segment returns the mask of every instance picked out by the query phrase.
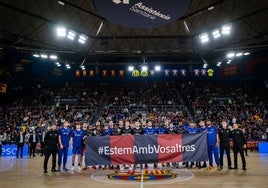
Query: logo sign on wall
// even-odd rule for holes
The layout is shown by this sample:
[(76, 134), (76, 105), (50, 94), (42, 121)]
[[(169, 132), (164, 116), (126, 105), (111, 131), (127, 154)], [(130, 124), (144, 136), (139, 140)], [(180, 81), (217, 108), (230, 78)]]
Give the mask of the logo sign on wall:
[[(11, 145), (2, 145), (2, 156), (16, 156), (17, 149), (17, 145), (13, 144)], [(28, 156), (28, 146), (26, 145), (24, 145), (23, 150), (23, 156)]]
[(184, 14), (188, 9), (191, 3), (191, 0), (94, 0), (93, 2), (97, 12), (108, 20), (116, 24), (124, 26), (131, 28), (148, 28), (157, 27), (169, 24), (184, 15)]

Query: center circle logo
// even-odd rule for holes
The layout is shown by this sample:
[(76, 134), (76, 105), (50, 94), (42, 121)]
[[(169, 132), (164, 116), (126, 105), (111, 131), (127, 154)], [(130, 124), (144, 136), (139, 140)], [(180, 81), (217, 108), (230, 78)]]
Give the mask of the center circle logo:
[[(92, 174), (90, 177), (96, 181), (101, 182), (116, 184), (138, 184), (141, 182), (142, 176), (143, 176), (143, 180), (144, 184), (165, 184), (179, 182), (185, 181), (193, 178), (194, 174), (189, 171), (180, 169), (166, 170), (153, 169), (153, 170), (146, 169), (142, 171), (140, 170), (120, 170), (116, 171), (110, 170), (98, 171)], [(143, 175), (142, 174), (143, 171)]]
[(171, 172), (168, 170), (159, 170), (157, 169), (153, 170), (149, 170), (147, 169), (143, 171), (139, 170), (132, 170), (122, 171), (118, 171), (109, 175), (108, 176), (109, 179), (114, 180), (124, 180), (137, 181), (141, 181), (142, 177), (143, 179), (143, 181), (149, 181), (162, 180), (173, 179), (177, 177), (177, 174), (175, 174)]

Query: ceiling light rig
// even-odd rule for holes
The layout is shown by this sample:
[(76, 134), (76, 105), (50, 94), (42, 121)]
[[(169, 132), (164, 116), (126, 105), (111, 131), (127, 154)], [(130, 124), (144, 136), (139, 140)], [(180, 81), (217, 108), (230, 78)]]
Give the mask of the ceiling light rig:
[(67, 38), (71, 40), (74, 40), (76, 36), (77, 33), (71, 30), (68, 32)]
[(82, 34), (80, 34), (78, 40), (78, 42), (83, 44), (86, 43), (88, 37)]
[(239, 57), (246, 56), (250, 54), (249, 52), (236, 52), (238, 53), (232, 52), (228, 52), (230, 53), (227, 53), (226, 57), (230, 59), (231, 58)]
[(208, 65), (209, 65), (205, 59), (201, 56), (201, 58), (204, 64), (203, 63), (203, 68), (206, 69)]
[(212, 32), (213, 38), (216, 39), (220, 37), (221, 35), (219, 30), (216, 30)]
[(134, 70), (134, 66), (129, 66), (128, 69), (128, 71), (132, 72)]
[(57, 60), (59, 58), (55, 55), (50, 55), (49, 58), (53, 60)]
[(213, 39), (215, 40), (221, 38), (223, 36), (225, 36), (230, 35), (232, 27), (232, 26), (230, 23), (229, 25), (225, 25), (220, 28), (217, 28), (210, 32), (207, 32), (199, 35), (199, 39), (202, 44), (208, 43), (211, 40), (209, 39)]
[(68, 63), (64, 65), (66, 66), (66, 69), (71, 69), (71, 67)]
[(207, 33), (204, 33), (199, 36), (199, 37), (201, 41), (201, 43), (205, 43), (209, 42), (209, 37)]
[(57, 67), (61, 67), (61, 63), (58, 61), (56, 60), (58, 60), (58, 56), (54, 54), (49, 54), (51, 55), (43, 53), (40, 54), (36, 53), (32, 55), (34, 56), (33, 57), (37, 58), (46, 59), (54, 62)]
[(48, 55), (44, 54), (42, 54), (39, 56), (43, 59), (47, 59), (48, 57)]
[(229, 35), (231, 31), (231, 25), (226, 25), (222, 26), (222, 27), (221, 31), (222, 35)]
[(33, 54), (33, 57), (40, 58), (40, 55), (38, 54)]
[[(151, 67), (146, 66), (148, 65), (142, 65), (140, 70), (143, 71), (148, 71), (149, 69), (149, 67), (151, 71), (152, 70), (154, 69), (154, 71), (159, 72), (162, 70), (161, 66), (159, 65), (155, 65), (154, 68)], [(135, 67), (131, 65), (128, 66), (128, 71), (131, 72), (135, 70)]]
[(154, 70), (158, 72), (161, 71), (161, 66), (159, 65), (156, 65), (154, 68), (156, 69)]
[(226, 55), (227, 58), (231, 58), (235, 57), (235, 53), (231, 52)]
[(58, 58), (58, 56), (54, 54), (49, 55), (44, 53), (39, 54), (35, 53), (37, 54), (33, 54), (33, 57), (37, 58), (48, 59), (48, 58), (52, 60), (57, 60)]
[(83, 71), (84, 70), (86, 69), (84, 65), (85, 62), (87, 58), (87, 56), (85, 56), (81, 64), (80, 63), (80, 67)]
[(236, 57), (240, 57), (244, 54), (241, 52), (237, 53), (236, 52)]
[(60, 38), (66, 38), (72, 41), (76, 40), (81, 44), (85, 44), (88, 38), (89, 37), (83, 34), (80, 34), (75, 31), (72, 30), (68, 30), (64, 27), (58, 27), (56, 30), (57, 36)]
[(85, 70), (85, 66), (83, 65), (82, 65), (79, 67), (83, 70)]
[(61, 64), (59, 62), (55, 62), (55, 63), (57, 67), (61, 67)]
[(231, 62), (237, 58), (240, 58), (244, 56), (250, 55), (250, 53), (249, 52), (245, 52), (240, 51), (236, 52), (228, 52), (225, 57), (226, 58), (221, 58), (221, 60), (216, 63), (216, 66), (220, 67), (223, 63), (224, 62), (229, 65), (230, 63), (231, 65)]
[(216, 66), (220, 67), (222, 63), (223, 62), (217, 62), (217, 65)]
[(208, 65), (207, 63), (204, 63), (203, 66), (204, 69), (206, 69)]
[(59, 26), (56, 30), (57, 32), (57, 36), (60, 37), (66, 37), (67, 33), (66, 28), (60, 27)]
[[(41, 54), (36, 53), (32, 55), (34, 56), (33, 57), (37, 58), (44, 59), (51, 61), (55, 64), (55, 66), (59, 68), (60, 67), (65, 64), (65, 68), (68, 70), (71, 69), (71, 66), (66, 60), (65, 63), (60, 63), (58, 56), (56, 54), (52, 54), (40, 53)], [(84, 70), (87, 68), (84, 65), (84, 63), (86, 59), (85, 57), (81, 65), (80, 66), (81, 69)]]

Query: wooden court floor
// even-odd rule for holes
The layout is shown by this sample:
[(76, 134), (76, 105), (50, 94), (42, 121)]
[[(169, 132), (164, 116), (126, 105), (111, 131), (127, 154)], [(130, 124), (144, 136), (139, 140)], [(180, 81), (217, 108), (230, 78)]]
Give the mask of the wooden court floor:
[[(146, 182), (142, 185), (138, 182), (122, 180), (111, 180), (107, 178), (107, 174), (113, 173), (113, 171), (104, 170), (102, 171), (94, 171), (90, 170), (82, 171), (74, 170), (76, 171), (60, 172), (53, 173), (49, 171), (46, 175), (43, 172), (43, 157), (38, 156), (34, 158), (27, 158), (17, 159), (13, 157), (0, 157), (0, 188), (11, 188), (15, 187), (26, 188), (40, 188), (53, 187), (58, 188), (62, 187), (67, 188), (82, 188), (86, 187), (99, 188), (142, 188), (140, 187), (149, 188), (163, 188), (161, 187), (169, 188), (182, 187), (186, 188), (190, 187), (192, 188), (199, 187), (197, 188), (211, 187), (215, 188), (226, 187), (232, 187), (236, 188), (245, 187), (249, 187), (268, 188), (268, 154), (259, 154), (255, 152), (250, 152), (248, 157), (246, 157), (247, 163), (247, 171), (243, 171), (240, 165), (238, 170), (227, 170), (226, 165), (222, 171), (218, 171), (215, 169), (211, 171), (208, 171), (204, 169), (175, 169), (174, 173), (178, 174), (176, 178), (170, 181), (162, 180)], [(51, 165), (51, 158), (48, 164)], [(226, 164), (226, 157), (224, 161)], [(68, 159), (70, 162), (70, 157)]]

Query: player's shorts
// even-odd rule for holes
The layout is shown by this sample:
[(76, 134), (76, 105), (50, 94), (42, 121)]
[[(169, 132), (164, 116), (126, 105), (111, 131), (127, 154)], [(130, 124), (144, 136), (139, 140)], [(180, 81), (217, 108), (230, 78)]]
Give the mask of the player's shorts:
[(82, 146), (81, 145), (79, 146), (73, 146), (72, 153), (73, 154), (82, 154)]

